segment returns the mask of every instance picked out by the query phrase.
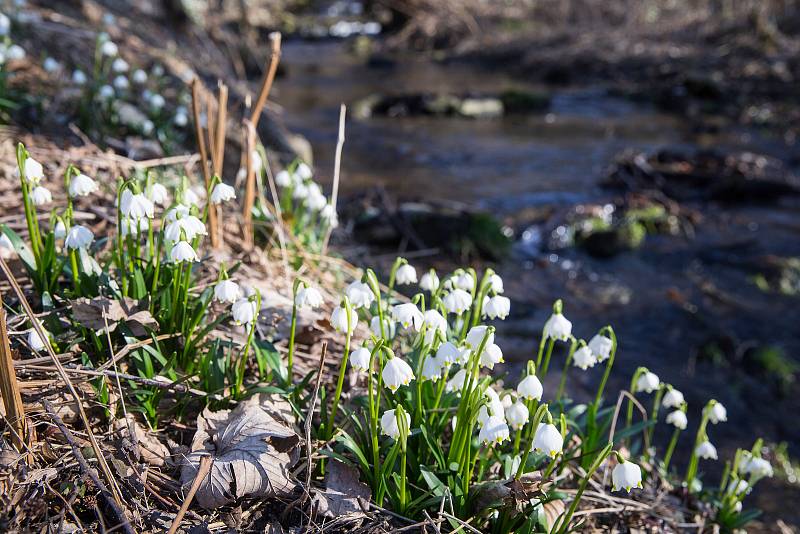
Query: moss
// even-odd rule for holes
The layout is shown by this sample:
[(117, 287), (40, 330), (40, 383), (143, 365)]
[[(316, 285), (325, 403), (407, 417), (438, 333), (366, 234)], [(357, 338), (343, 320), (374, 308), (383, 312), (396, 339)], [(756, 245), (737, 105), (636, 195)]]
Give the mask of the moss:
[(770, 346), (764, 346), (755, 350), (752, 357), (754, 362), (764, 374), (776, 381), (782, 392), (787, 392), (789, 388), (795, 381), (797, 373), (800, 371), (800, 365), (785, 354), (785, 353), (780, 347)]

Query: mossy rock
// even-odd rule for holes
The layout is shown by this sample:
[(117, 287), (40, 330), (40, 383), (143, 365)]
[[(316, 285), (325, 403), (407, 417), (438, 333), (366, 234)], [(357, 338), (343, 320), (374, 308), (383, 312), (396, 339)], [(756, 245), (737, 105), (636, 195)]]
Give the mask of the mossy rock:
[(577, 238), (577, 243), (581, 246), (590, 254), (597, 257), (613, 257), (621, 252), (638, 249), (644, 241), (647, 234), (645, 226), (640, 222), (629, 219), (621, 224), (613, 225), (606, 229), (595, 231)]

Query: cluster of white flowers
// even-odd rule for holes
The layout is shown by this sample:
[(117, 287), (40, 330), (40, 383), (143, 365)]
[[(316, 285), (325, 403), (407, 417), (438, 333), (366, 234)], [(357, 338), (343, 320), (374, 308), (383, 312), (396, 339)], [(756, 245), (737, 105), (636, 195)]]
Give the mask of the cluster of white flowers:
[(12, 43), (10, 39), (11, 27), (11, 19), (6, 15), (0, 12), (0, 70), (7, 61), (19, 61), (25, 58), (26, 54), (25, 50), (21, 46)]
[[(299, 162), (296, 166), (292, 165), (278, 172), (275, 176), (275, 184), (282, 189), (283, 204), (285, 208), (290, 207), (294, 211), (305, 209), (311, 214), (316, 214), (323, 223), (333, 228), (338, 227), (338, 219), (334, 207), (329, 203), (320, 186), (313, 179), (313, 173), (310, 167), (304, 162)], [(261, 165), (252, 164), (259, 170)], [(251, 160), (256, 160), (256, 152)], [(262, 160), (259, 155), (258, 162)]]

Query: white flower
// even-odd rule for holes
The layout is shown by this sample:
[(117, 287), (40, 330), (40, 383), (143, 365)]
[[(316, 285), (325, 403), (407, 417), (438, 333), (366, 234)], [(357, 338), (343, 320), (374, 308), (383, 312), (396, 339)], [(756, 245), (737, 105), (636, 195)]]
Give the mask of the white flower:
[(366, 372), (369, 368), (371, 356), (371, 351), (363, 346), (351, 352), (350, 357), (350, 364), (353, 369), (359, 372)]
[(300, 162), (295, 171), (298, 177), (304, 180), (308, 180), (308, 179), (312, 178), (313, 174), (311, 169), (305, 162)]
[(142, 193), (133, 194), (129, 189), (125, 189), (121, 195), (120, 208), (123, 215), (130, 218), (137, 219), (145, 217), (153, 218), (154, 214), (154, 204)]
[(299, 309), (306, 308), (315, 309), (322, 305), (323, 301), (323, 298), (320, 292), (314, 287), (304, 287), (299, 288), (295, 297), (295, 304)]
[[(342, 306), (338, 306), (333, 310), (330, 321), (335, 330), (339, 332), (345, 333), (348, 329), (346, 308)], [(349, 333), (351, 333), (355, 330), (358, 320), (358, 315), (355, 309), (351, 309), (350, 320), (350, 328)]]
[(0, 12), (0, 37), (6, 37), (10, 32), (11, 22), (8, 16)]
[(415, 377), (411, 367), (403, 360), (398, 357), (395, 357), (388, 360), (385, 365), (382, 373), (382, 377), (385, 385), (394, 393), (402, 385), (408, 385)]
[(557, 454), (561, 452), (563, 447), (563, 438), (556, 427), (552, 424), (544, 424), (540, 423), (534, 436), (533, 445), (533, 449), (537, 451), (543, 452), (554, 458)]
[(667, 415), (666, 422), (681, 430), (686, 429), (688, 422), (686, 414), (680, 410), (675, 410)]
[[(396, 410), (392, 409), (384, 412), (381, 417), (381, 427), (383, 434), (395, 439), (399, 438), (400, 432), (399, 424), (396, 413)], [(410, 427), (410, 414), (404, 411), (405, 427), (407, 431)]]
[(613, 341), (609, 338), (603, 335), (597, 334), (589, 341), (588, 346), (599, 363), (604, 361), (609, 358), (613, 345)]
[(180, 204), (172, 208), (167, 211), (165, 217), (168, 222), (173, 222), (177, 220), (182, 217), (186, 216), (190, 214), (190, 207)]
[(659, 388), (661, 384), (659, 377), (651, 372), (647, 371), (639, 376), (634, 387), (634, 392), (639, 392), (643, 391), (647, 393), (651, 393)]
[(740, 472), (751, 475), (755, 478), (772, 477), (774, 473), (770, 462), (762, 458), (749, 456), (742, 461), (740, 467)]
[(396, 274), (396, 283), (399, 285), (406, 285), (414, 283), (417, 283), (417, 275), (416, 271), (414, 267), (408, 264), (403, 264), (397, 269)]
[(664, 395), (662, 402), (662, 406), (666, 408), (679, 408), (685, 402), (684, 395), (678, 389), (670, 388)]
[(150, 120), (145, 120), (145, 121), (141, 123), (140, 127), (141, 133), (147, 136), (151, 135), (155, 127), (154, 123)]
[(640, 467), (635, 463), (627, 461), (623, 461), (616, 465), (612, 472), (612, 490), (616, 491), (623, 488), (628, 492), (635, 487), (642, 488), (642, 476)]
[(169, 202), (169, 194), (166, 187), (159, 183), (153, 183), (150, 187), (147, 192), (147, 197), (152, 203), (162, 205), (167, 205)]
[(445, 388), (447, 392), (456, 392), (460, 393), (464, 385), (465, 381), (467, 377), (467, 373), (465, 369), (460, 369), (454, 376), (447, 381)]
[(492, 319), (498, 318), (504, 320), (510, 312), (510, 299), (501, 295), (497, 295), (493, 297), (485, 297), (483, 304), (483, 314)]
[(492, 343), (485, 346), (480, 358), (480, 364), (484, 367), (491, 369), (493, 369), (495, 364), (504, 362), (502, 351), (498, 345)]
[(573, 358), (573, 365), (583, 370), (587, 369), (594, 366), (597, 362), (596, 357), (592, 353), (591, 349), (587, 346), (583, 346), (575, 351)]
[(435, 271), (428, 271), (422, 275), (419, 284), (420, 288), (427, 291), (432, 292), (436, 291), (438, 289), (440, 282), (438, 277)]
[(454, 288), (460, 289), (466, 291), (473, 291), (475, 282), (471, 274), (467, 272), (458, 270), (450, 280)]
[(425, 311), (423, 323), (427, 328), (425, 338), (425, 343), (432, 343), (437, 331), (441, 332), (442, 339), (446, 339), (447, 325), (447, 321), (435, 308)]
[(66, 226), (62, 219), (57, 220), (57, 221), (53, 231), (55, 239), (59, 240), (65, 238), (67, 233)]
[(464, 290), (460, 289), (455, 289), (444, 297), (443, 301), (448, 312), (460, 315), (464, 313), (472, 305), (472, 298), (471, 294)]
[(539, 379), (534, 374), (529, 374), (521, 381), (517, 387), (517, 394), (526, 400), (542, 400), (543, 387)]
[(280, 187), (288, 187), (292, 184), (292, 180), (290, 175), (287, 170), (280, 170), (275, 176), (275, 183)]
[(112, 57), (118, 55), (118, 46), (112, 41), (108, 40), (103, 42), (100, 48), (101, 54), (105, 56)]
[(0, 232), (0, 256), (4, 259), (10, 259), (16, 253), (12, 242), (5, 233)]
[(733, 478), (728, 485), (728, 489), (729, 493), (736, 495), (743, 495), (750, 492), (751, 488), (747, 481), (742, 479), (737, 480)]
[(722, 404), (718, 402), (714, 402), (710, 409), (708, 416), (709, 421), (714, 424), (727, 421), (727, 412), (726, 408)]
[(170, 252), (170, 258), (171, 262), (176, 263), (185, 262), (183, 261), (194, 262), (199, 261), (197, 254), (193, 247), (187, 241), (178, 241), (172, 248)]
[(114, 78), (113, 82), (113, 86), (117, 89), (121, 91), (127, 90), (130, 85), (129, 81), (125, 75), (119, 75)]
[(484, 424), (479, 433), (479, 440), (486, 445), (491, 446), (498, 444), (500, 444), (509, 439), (509, 429), (504, 419), (496, 416), (490, 416)]
[(401, 324), (405, 328), (411, 328), (415, 331), (419, 331), (421, 329), (424, 319), (424, 317), (415, 304), (411, 303), (405, 303), (403, 304), (392, 306), (392, 320)]
[(544, 326), (544, 334), (546, 338), (557, 340), (565, 341), (571, 336), (572, 323), (568, 320), (560, 313), (554, 313), (547, 321)]
[(424, 360), (422, 372), (422, 378), (433, 381), (439, 380), (442, 374), (443, 366), (439, 359), (432, 354), (429, 354)]
[(86, 175), (81, 173), (73, 177), (69, 186), (69, 195), (74, 198), (81, 196), (86, 196), (97, 191), (99, 186), (93, 179)]
[(31, 157), (25, 159), (23, 166), (24, 168), (24, 176), (27, 181), (34, 184), (38, 184), (44, 178), (43, 165)]
[(102, 100), (109, 100), (113, 98), (115, 94), (113, 87), (109, 85), (104, 85), (99, 88), (98, 93), (98, 97)]
[(334, 209), (332, 205), (328, 203), (320, 212), (320, 217), (326, 222), (333, 228), (338, 227), (338, 218)]
[(191, 188), (186, 188), (183, 192), (182, 200), (185, 205), (190, 206), (199, 206), (201, 202), (200, 196), (198, 194), (195, 190)]
[(53, 73), (60, 70), (61, 66), (58, 61), (51, 57), (47, 57), (43, 63), (43, 67), (45, 71), (49, 73)]
[(111, 68), (113, 72), (118, 73), (123, 73), (129, 71), (129, 64), (122, 58), (117, 57), (112, 63)]
[(308, 196), (307, 200), (307, 204), (310, 210), (317, 212), (323, 210), (327, 205), (327, 199), (321, 192), (317, 191), (312, 191)]
[(27, 342), (30, 347), (36, 352), (40, 351), (46, 347), (44, 340), (42, 340), (35, 328), (31, 328), (28, 332)]
[(123, 236), (131, 235), (136, 236), (140, 235), (143, 232), (148, 230), (149, 224), (149, 220), (145, 218), (139, 219), (138, 222), (129, 218), (124, 218), (120, 221), (121, 225), (121, 232)]
[(713, 444), (712, 444), (707, 440), (701, 443), (697, 446), (695, 450), (695, 454), (699, 457), (705, 459), (709, 459), (718, 460), (717, 451)]
[(302, 183), (297, 183), (292, 193), (292, 197), (293, 199), (302, 201), (306, 199), (309, 195), (309, 187)]
[(214, 293), (215, 300), (222, 303), (235, 303), (238, 299), (241, 293), (241, 290), (238, 284), (229, 279), (219, 281), (215, 286)]
[(133, 72), (132, 76), (132, 80), (136, 83), (140, 85), (146, 83), (148, 77), (146, 72), (142, 69), (138, 69)]
[(46, 188), (42, 186), (37, 186), (30, 192), (30, 196), (32, 203), (36, 206), (40, 206), (52, 202), (52, 195), (50, 191)]
[(467, 345), (476, 350), (480, 345), (484, 338), (487, 337), (486, 346), (494, 343), (494, 333), (491, 333), (487, 336), (488, 327), (484, 325), (479, 325), (471, 328), (467, 334), (465, 341)]
[(67, 249), (73, 249), (75, 250), (83, 248), (88, 248), (94, 240), (94, 234), (87, 228), (80, 225), (74, 225), (69, 231), (65, 239), (65, 243), (64, 244)]
[(151, 95), (149, 99), (149, 104), (152, 109), (156, 111), (160, 110), (164, 107), (166, 103), (165, 98), (160, 94), (156, 93)]
[(88, 79), (86, 75), (82, 70), (77, 69), (72, 72), (72, 82), (76, 85), (84, 85), (87, 83)]
[(514, 430), (519, 430), (523, 428), (529, 419), (529, 411), (526, 405), (521, 401), (519, 400), (506, 409), (505, 413), (507, 421)]
[(436, 355), (437, 359), (444, 365), (451, 365), (459, 361), (461, 354), (461, 352), (456, 345), (448, 341), (439, 345)]
[(229, 185), (222, 183), (218, 183), (214, 188), (211, 193), (210, 200), (212, 204), (220, 204), (220, 203), (235, 199), (236, 197), (235, 189)]
[(258, 151), (254, 149), (251, 153), (251, 163), (253, 172), (258, 173), (261, 169), (263, 164), (262, 159)]
[(198, 235), (206, 235), (207, 232), (202, 222), (196, 216), (188, 215), (168, 224), (164, 231), (164, 236), (168, 241), (177, 242), (182, 240), (191, 241)]
[(173, 119), (173, 123), (177, 126), (181, 128), (186, 127), (189, 121), (187, 113), (183, 112), (177, 112)]
[(368, 309), (376, 297), (369, 285), (358, 280), (354, 280), (346, 289), (345, 292), (350, 302), (354, 309), (363, 307)]
[(242, 298), (233, 303), (231, 310), (234, 321), (237, 324), (250, 324), (256, 319), (258, 312), (256, 302), (252, 301), (247, 298)]
[[(383, 337), (381, 330), (380, 319), (380, 315), (376, 315), (371, 318), (370, 323), (370, 330), (374, 333), (376, 337)], [(393, 338), (395, 334), (395, 323), (388, 320), (388, 318), (384, 318), (384, 331), (386, 335), (387, 339)]]
[(496, 274), (492, 274), (489, 280), (491, 289), (495, 294), (499, 294), (504, 292), (504, 284), (502, 278)]
[(26, 52), (20, 45), (14, 44), (9, 47), (6, 53), (6, 56), (9, 61), (18, 61), (24, 59), (26, 56)]

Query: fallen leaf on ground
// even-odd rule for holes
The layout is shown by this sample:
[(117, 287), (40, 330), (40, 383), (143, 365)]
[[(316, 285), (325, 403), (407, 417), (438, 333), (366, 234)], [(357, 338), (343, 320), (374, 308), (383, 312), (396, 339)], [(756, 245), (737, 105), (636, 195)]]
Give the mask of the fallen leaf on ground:
[(314, 500), (317, 504), (319, 513), (330, 518), (346, 515), (363, 515), (363, 509), (359, 501), (369, 502), (371, 495), (369, 487), (359, 480), (359, 472), (354, 467), (339, 461), (333, 460), (328, 463), (324, 481), (325, 489), (316, 493)]
[(295, 486), (289, 471), (299, 458), (299, 436), (287, 425), (271, 414), (281, 411), (260, 396), (244, 401), (233, 410), (223, 410), (215, 412), (206, 409), (197, 418), (197, 429), (191, 445), (191, 453), (184, 459), (181, 471), (181, 482), (186, 489), (193, 481), (197, 473), (200, 457), (207, 454), (211, 455), (214, 463), (209, 474), (200, 485), (195, 497), (199, 505), (205, 508), (215, 508), (232, 502), (241, 497), (262, 497), (285, 496), (291, 493)]
[(73, 319), (84, 327), (97, 331), (105, 331), (107, 320), (109, 332), (114, 331), (119, 322), (125, 322), (135, 336), (142, 336), (147, 335), (147, 329), (158, 330), (158, 323), (148, 310), (146, 304), (127, 297), (121, 300), (116, 300), (103, 297), (97, 297), (92, 299), (82, 298), (71, 302)]
[(158, 440), (156, 436), (146, 430), (132, 417), (129, 413), (127, 419), (119, 419), (115, 420), (114, 427), (118, 432), (124, 432), (127, 437), (128, 428), (132, 428), (137, 442), (141, 459), (151, 466), (158, 467), (165, 465), (166, 459), (170, 456), (169, 449), (162, 443)]

